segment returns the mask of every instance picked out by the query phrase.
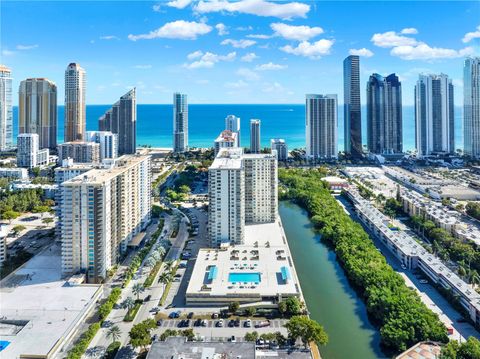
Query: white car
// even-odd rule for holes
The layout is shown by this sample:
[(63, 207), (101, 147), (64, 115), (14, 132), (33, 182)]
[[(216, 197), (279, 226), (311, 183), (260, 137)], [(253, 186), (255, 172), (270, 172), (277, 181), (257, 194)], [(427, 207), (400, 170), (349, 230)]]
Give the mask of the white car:
[(247, 319), (245, 322), (244, 326), (247, 327), (251, 327), (252, 325), (252, 323), (250, 319)]

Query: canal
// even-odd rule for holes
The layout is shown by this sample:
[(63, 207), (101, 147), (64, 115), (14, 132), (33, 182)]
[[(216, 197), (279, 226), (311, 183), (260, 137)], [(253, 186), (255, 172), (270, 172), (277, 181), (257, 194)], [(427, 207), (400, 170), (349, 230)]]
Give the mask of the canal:
[(324, 347), (319, 347), (323, 359), (357, 359), (386, 358), (379, 348), (380, 338), (379, 333), (370, 323), (367, 317), (365, 305), (350, 286), (340, 265), (336, 262), (335, 253), (322, 243), (319, 235), (314, 232), (306, 211), (291, 202), (282, 201), (280, 205), (280, 214), (303, 292), (311, 317), (323, 325), (329, 336), (329, 343)]

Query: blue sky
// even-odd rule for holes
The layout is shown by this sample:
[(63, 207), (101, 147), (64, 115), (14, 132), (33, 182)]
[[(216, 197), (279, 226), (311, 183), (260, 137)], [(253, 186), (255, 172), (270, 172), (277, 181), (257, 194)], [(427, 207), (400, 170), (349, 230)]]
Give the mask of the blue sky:
[(138, 89), (138, 103), (171, 103), (174, 90), (188, 93), (190, 103), (303, 103), (305, 93), (336, 93), (343, 102), (342, 61), (352, 51), (361, 54), (361, 89), (363, 103), (365, 84), (372, 71), (382, 74), (397, 73), (402, 80), (404, 105), (413, 105), (413, 87), (420, 72), (446, 73), (452, 78), (456, 87), (456, 105), (462, 105), (462, 66), (464, 55), (480, 54), (480, 2), (449, 1), (310, 1), (306, 2), (254, 0), (229, 1), (225, 0), (207, 1), (174, 0), (157, 2), (139, 1), (86, 1), (19, 2), (1, 1), (1, 63), (12, 68), (16, 104), (19, 81), (29, 77), (46, 77), (57, 83), (59, 94), (58, 103), (63, 104), (63, 75), (68, 62), (78, 62), (87, 72), (87, 104), (110, 104), (134, 85)]

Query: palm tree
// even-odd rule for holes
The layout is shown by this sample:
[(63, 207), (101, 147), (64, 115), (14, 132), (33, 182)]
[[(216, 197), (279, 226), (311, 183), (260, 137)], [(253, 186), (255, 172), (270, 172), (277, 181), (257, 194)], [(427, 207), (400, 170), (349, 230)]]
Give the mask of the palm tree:
[(141, 283), (137, 283), (133, 285), (132, 289), (132, 293), (137, 296), (137, 300), (139, 300), (139, 296), (145, 289)]
[(470, 274), (470, 283), (472, 284), (472, 288), (475, 288), (476, 285), (480, 284), (480, 276), (476, 270), (471, 270), (469, 274)]
[(165, 267), (166, 271), (170, 272), (172, 270), (174, 263), (172, 260), (168, 260), (170, 261), (167, 261), (163, 264), (165, 264)]
[(120, 339), (121, 333), (121, 332), (120, 328), (116, 325), (110, 327), (106, 334), (107, 338), (111, 338), (112, 339), (112, 343)]
[(458, 272), (457, 270), (459, 276), (463, 278), (466, 276), (466, 272), (465, 268), (461, 265), (459, 265), (458, 270)]
[(122, 306), (122, 307), (127, 309), (130, 310), (134, 308), (135, 306), (135, 302), (132, 297), (128, 297), (123, 301)]
[(163, 290), (165, 290), (165, 286), (166, 286), (169, 281), (170, 283), (171, 278), (169, 273), (168, 272), (164, 272), (160, 275), (159, 280), (159, 282), (163, 284)]

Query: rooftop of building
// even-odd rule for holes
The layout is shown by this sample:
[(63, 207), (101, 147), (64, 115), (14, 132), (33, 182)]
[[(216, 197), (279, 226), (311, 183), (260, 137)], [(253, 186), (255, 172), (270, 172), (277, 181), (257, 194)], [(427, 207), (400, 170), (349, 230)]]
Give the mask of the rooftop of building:
[(0, 340), (11, 342), (2, 352), (2, 358), (37, 357), (46, 357), (71, 331), (79, 321), (83, 322), (82, 318), (99, 297), (101, 293), (101, 287), (97, 285), (86, 285), (68, 286), (65, 279), (61, 278), (61, 245), (56, 243), (34, 257), (24, 265), (0, 282), (1, 305), (0, 310)]
[(238, 135), (238, 133), (227, 130), (225, 130), (220, 133), (220, 135), (216, 138), (215, 142), (230, 142), (235, 141)]
[(441, 344), (434, 342), (419, 342), (396, 357), (395, 359), (435, 359), (439, 357), (441, 350)]
[(95, 146), (99, 146), (99, 144), (95, 142), (91, 141), (90, 141), (74, 140), (76, 141), (65, 142), (58, 145), (59, 147), (62, 146), (74, 145)]
[(235, 148), (221, 148), (209, 169), (242, 169), (242, 163), (243, 149), (234, 147)]

